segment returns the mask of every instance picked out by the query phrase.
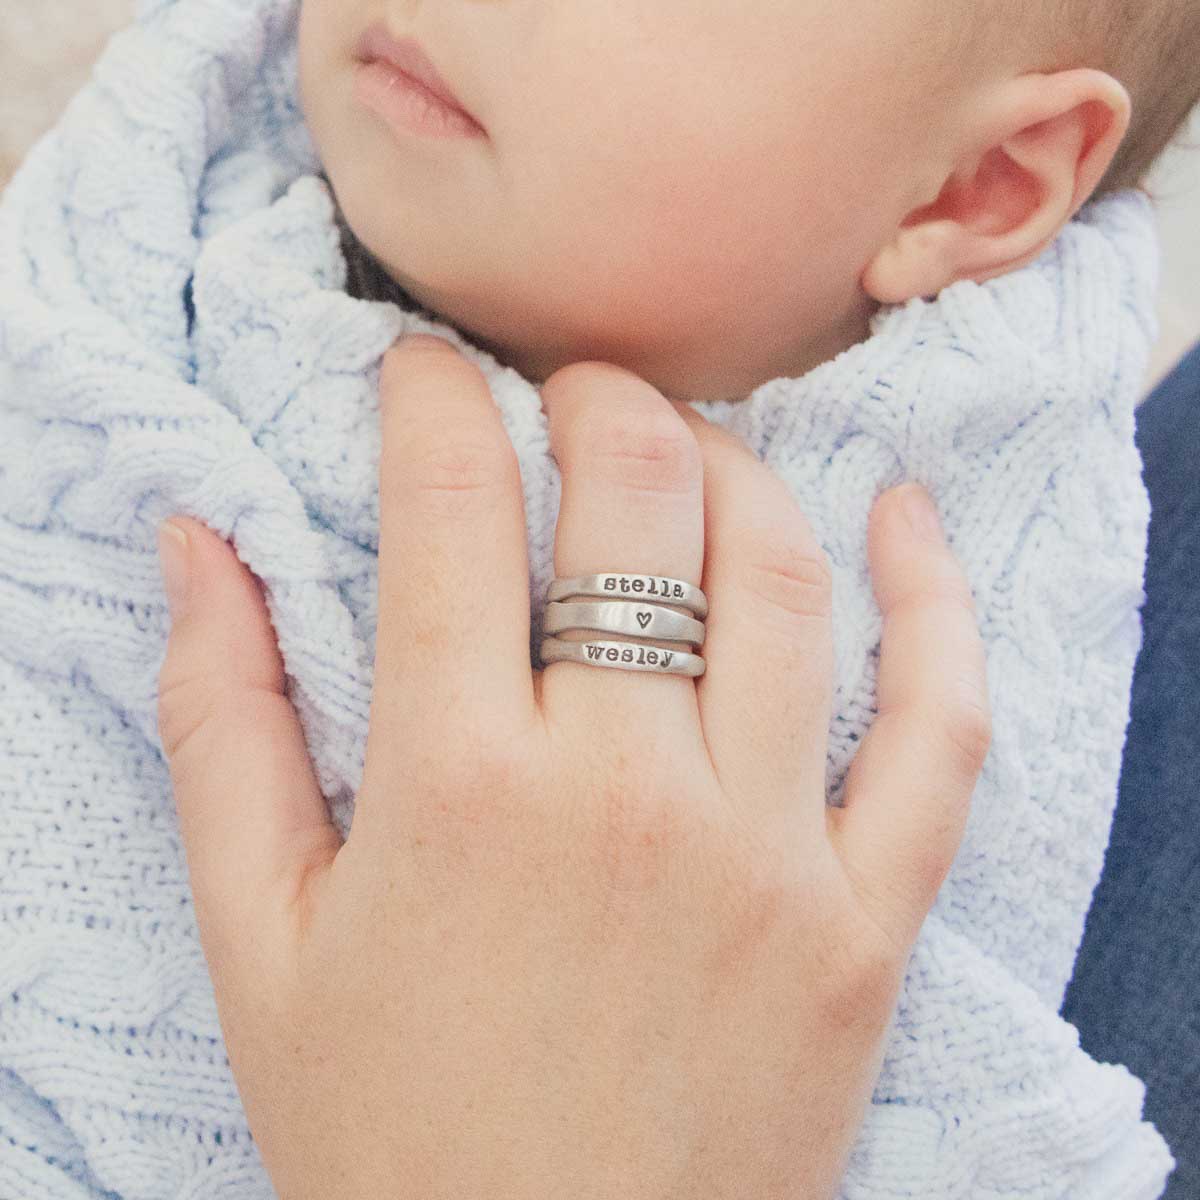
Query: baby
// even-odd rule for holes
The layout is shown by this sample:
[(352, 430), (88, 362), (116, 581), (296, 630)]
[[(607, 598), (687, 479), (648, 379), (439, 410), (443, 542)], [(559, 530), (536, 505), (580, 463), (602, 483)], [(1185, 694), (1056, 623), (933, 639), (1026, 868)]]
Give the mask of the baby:
[[(624, 365), (674, 399), (740, 398), (768, 379), (799, 376), (864, 339), (877, 304), (934, 295), (957, 280), (984, 281), (1034, 260), (1088, 197), (1137, 184), (1200, 94), (1192, 64), (1200, 47), (1200, 11), (1186, 0), (1025, 2), (770, 0), (766, 3), (622, 0), (604, 4), (407, 5), (395, 10), (338, 0), (305, 0), (300, 23), (301, 96), (308, 124), (349, 229), (406, 293), (535, 382), (574, 360), (598, 359)], [(376, 25), (419, 42), (479, 127), (477, 136), (441, 140), (400, 135), (355, 100), (355, 76), (363, 35)]]
[[(1142, 1086), (1121, 1068), (1093, 1062), (1057, 1014), (1108, 835), (1135, 651), (1146, 516), (1131, 421), (1153, 331), (1154, 247), (1148, 202), (1135, 187), (1197, 99), (1200, 11), (1191, 1), (743, 0), (612, 0), (604, 5), (533, 0), (383, 5), (316, 0), (142, 0), (137, 25), (116, 39), (59, 127), (31, 153), (0, 209), (0, 917), (0, 1197), (271, 1196), (232, 1081), (199, 943), (156, 720), (156, 685), (167, 628), (153, 533), (162, 516), (187, 512), (219, 531), (262, 580), (322, 791), (344, 833), (361, 778), (376, 620), (378, 361), (400, 333), (424, 328), (448, 337), (484, 370), (521, 462), (536, 619), (549, 581), (558, 484), (536, 386), (562, 365), (593, 358), (619, 364), (734, 430), (791, 486), (827, 550), (835, 577), (836, 697), (828, 763), (831, 801), (873, 715), (879, 624), (865, 567), (866, 514), (880, 489), (910, 476), (930, 485), (975, 592), (989, 657), (995, 739), (961, 851), (914, 953), (883, 1072), (845, 1184), (846, 1197), (1012, 1195), (1122, 1200), (1158, 1196), (1172, 1160), (1141, 1112)], [(363, 82), (381, 33), (418, 42), (457, 98), (458, 115), (399, 121), (393, 87)]]

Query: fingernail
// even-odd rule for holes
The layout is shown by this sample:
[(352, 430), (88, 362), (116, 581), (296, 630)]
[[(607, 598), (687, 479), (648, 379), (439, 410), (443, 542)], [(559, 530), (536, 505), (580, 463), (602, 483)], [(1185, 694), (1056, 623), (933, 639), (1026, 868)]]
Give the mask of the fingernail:
[(428, 349), (454, 349), (453, 345), (444, 338), (421, 332), (414, 332), (403, 335), (396, 345), (409, 346)]
[(907, 519), (914, 533), (923, 540), (941, 544), (944, 540), (944, 532), (937, 509), (930, 495), (921, 485), (913, 483), (903, 486), (902, 505)]
[(190, 546), (186, 530), (168, 518), (158, 525), (158, 541), (160, 564), (170, 614), (172, 621), (178, 620), (186, 610), (190, 580)]

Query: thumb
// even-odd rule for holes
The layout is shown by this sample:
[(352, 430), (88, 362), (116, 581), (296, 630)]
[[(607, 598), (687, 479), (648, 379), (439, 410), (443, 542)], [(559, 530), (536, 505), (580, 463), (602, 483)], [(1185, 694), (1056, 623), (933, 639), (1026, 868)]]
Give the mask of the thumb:
[(246, 935), (253, 930), (278, 939), (281, 932), (262, 929), (275, 918), (294, 919), (315, 871), (329, 865), (343, 842), (331, 820), (310, 760), (298, 716), (284, 692), (285, 671), (260, 584), (228, 543), (197, 521), (177, 517), (159, 526), (159, 554), (173, 622), (159, 676), (158, 729), (169, 766), (201, 936), (212, 972), (237, 947), (259, 941)]
[(846, 781), (844, 807), (826, 810), (847, 867), (879, 910), (875, 915), (880, 926), (896, 926), (907, 947), (912, 945), (960, 848), (975, 788), (990, 747), (991, 727), (985, 653), (969, 581), (949, 546), (930, 495), (916, 484), (907, 484), (884, 493), (872, 510), (867, 538), (872, 579), (883, 620), (877, 688), (878, 715), (853, 762)]

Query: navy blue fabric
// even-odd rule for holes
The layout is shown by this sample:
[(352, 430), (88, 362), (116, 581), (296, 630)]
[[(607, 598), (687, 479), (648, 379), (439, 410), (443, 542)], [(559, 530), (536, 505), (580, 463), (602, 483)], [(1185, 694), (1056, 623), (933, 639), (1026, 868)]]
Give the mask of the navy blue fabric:
[(1144, 612), (1144, 641), (1134, 678), (1130, 726), (1111, 841), (1061, 1015), (1079, 1028), (1083, 1048), (1098, 1060), (1123, 1063), (1147, 1083), (1146, 1115), (1160, 1130), (1179, 1163), (1163, 1195), (1170, 1200), (1196, 1200), (1200, 1195), (1200, 561), (1200, 348), (1199, 344), (1138, 410), (1138, 437), (1152, 509)]

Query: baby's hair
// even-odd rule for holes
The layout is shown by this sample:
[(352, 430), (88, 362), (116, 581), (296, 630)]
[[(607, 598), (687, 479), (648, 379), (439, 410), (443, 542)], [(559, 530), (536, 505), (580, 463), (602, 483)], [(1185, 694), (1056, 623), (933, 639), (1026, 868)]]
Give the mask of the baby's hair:
[[(953, 39), (960, 51), (964, 40), (977, 42), (973, 49), (988, 54), (1017, 53), (1025, 69), (1050, 72), (1078, 67), (1091, 67), (1106, 71), (1127, 88), (1133, 107), (1130, 129), (1093, 195), (1097, 197), (1126, 188), (1145, 188), (1145, 178), (1158, 159), (1183, 129), (1200, 98), (1200, 0), (985, 0), (962, 0), (957, 7), (963, 22)], [(987, 45), (978, 45), (981, 28)]]
[(1200, 96), (1200, 2), (1193, 0), (1065, 0), (1077, 24), (1097, 39), (1106, 57), (1104, 67), (1129, 89), (1133, 103), (1133, 114), (1129, 132), (1097, 190), (1098, 194), (1141, 185), (1150, 169), (1184, 127)]

